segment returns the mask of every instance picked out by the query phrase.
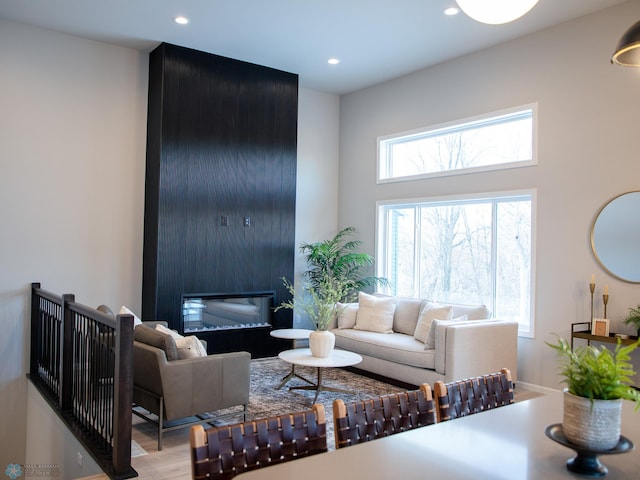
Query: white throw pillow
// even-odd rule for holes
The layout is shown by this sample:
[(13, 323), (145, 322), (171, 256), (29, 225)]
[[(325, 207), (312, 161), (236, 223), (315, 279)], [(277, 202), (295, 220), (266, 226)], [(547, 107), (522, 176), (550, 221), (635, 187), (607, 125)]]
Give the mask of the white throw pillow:
[(393, 319), (395, 308), (395, 298), (391, 297), (382, 298), (367, 294), (363, 292), (359, 292), (359, 296), (358, 309), (356, 317), (356, 322), (353, 328), (357, 330), (364, 330), (382, 333), (392, 333)]
[(176, 341), (180, 339), (185, 338), (183, 336), (176, 331), (168, 328), (163, 325), (159, 324), (157, 325), (156, 325), (155, 329), (161, 332), (169, 335), (173, 337)]
[(426, 343), (432, 323), (435, 318), (444, 319), (452, 319), (452, 306), (428, 302), (423, 307), (420, 311), (414, 334), (414, 338), (422, 343)]
[(138, 317), (129, 309), (125, 306), (121, 306), (120, 311), (119, 309), (119, 314), (128, 314), (133, 316), (134, 320), (134, 328), (142, 324), (142, 322), (139, 317)]
[(355, 327), (358, 310), (358, 303), (352, 303), (344, 304), (338, 302), (337, 307), (340, 313), (338, 314), (337, 323), (337, 327), (340, 329), (351, 329)]
[(468, 315), (463, 315), (454, 319), (446, 320), (437, 318), (433, 320), (430, 327), (427, 338), (425, 342), (425, 349), (430, 349), (435, 348), (435, 335), (436, 329), (438, 325), (447, 324), (451, 324), (459, 322), (468, 321)]
[(206, 357), (207, 353), (205, 347), (197, 337), (193, 335), (176, 339), (176, 344), (178, 352), (179, 359), (185, 359), (201, 357)]

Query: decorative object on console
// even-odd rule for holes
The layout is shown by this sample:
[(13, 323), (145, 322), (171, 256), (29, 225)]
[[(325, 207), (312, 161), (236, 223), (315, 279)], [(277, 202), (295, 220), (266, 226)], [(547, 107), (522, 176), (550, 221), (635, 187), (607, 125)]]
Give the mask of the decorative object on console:
[(479, 22), (489, 24), (502, 24), (511, 22), (521, 17), (530, 11), (538, 2), (538, 0), (456, 0), (458, 5), (466, 15)]
[(628, 325), (631, 325), (636, 328), (637, 332), (637, 336), (640, 340), (640, 305), (636, 308), (629, 308), (629, 315), (625, 318), (623, 322)]
[(605, 285), (604, 289), (603, 298), (604, 314), (603, 316), (606, 320), (607, 316), (607, 306), (609, 298), (609, 294), (608, 285)]
[(591, 345), (581, 346), (573, 350), (565, 339), (559, 338), (556, 344), (546, 343), (564, 359), (560, 372), (567, 387), (564, 391), (564, 405), (562, 429), (563, 433), (571, 444), (589, 450), (603, 450), (615, 448), (620, 439), (622, 399), (630, 400), (636, 403), (636, 409), (640, 409), (640, 392), (630, 386), (631, 377), (635, 374), (630, 361), (630, 353), (639, 346), (640, 341), (623, 347), (619, 342), (613, 352), (603, 346), (597, 347)]
[(600, 319), (593, 319), (592, 326), (592, 334), (599, 336), (608, 337), (610, 332), (609, 331), (610, 327), (609, 320), (605, 318)]
[(611, 63), (623, 66), (631, 66), (635, 67), (640, 66), (640, 21), (638, 21), (629, 28), (622, 36), (619, 40), (611, 59)]
[(591, 298), (590, 309), (590, 317), (589, 322), (593, 322), (594, 315), (593, 312), (594, 301), (595, 283), (595, 274), (591, 274), (591, 281), (589, 285)]

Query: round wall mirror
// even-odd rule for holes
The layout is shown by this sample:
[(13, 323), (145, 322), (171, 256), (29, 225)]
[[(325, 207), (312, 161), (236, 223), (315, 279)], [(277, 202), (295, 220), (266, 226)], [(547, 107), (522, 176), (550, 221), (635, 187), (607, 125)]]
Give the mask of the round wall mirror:
[(634, 191), (619, 195), (605, 204), (596, 215), (591, 232), (591, 244), (595, 257), (604, 269), (618, 279), (634, 283), (640, 283), (640, 224), (638, 212), (640, 212), (640, 191)]

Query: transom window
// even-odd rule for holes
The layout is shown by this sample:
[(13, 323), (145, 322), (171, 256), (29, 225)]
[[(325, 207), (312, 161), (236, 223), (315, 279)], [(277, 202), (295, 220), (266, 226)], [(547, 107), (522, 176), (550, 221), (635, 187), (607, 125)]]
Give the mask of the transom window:
[(455, 303), (475, 303), (487, 305), (498, 319), (519, 321), (520, 335), (533, 336), (532, 310), (533, 274), (533, 233), (534, 191), (523, 191), (514, 193), (490, 194), (468, 198), (427, 199), (412, 201), (378, 203), (378, 249), (377, 274), (389, 279), (389, 294)]
[(535, 164), (534, 147), (534, 123), (535, 105), (528, 106), (420, 130), (382, 137), (378, 138), (378, 183), (389, 182), (436, 176), (450, 175), (490, 170), (519, 167)]

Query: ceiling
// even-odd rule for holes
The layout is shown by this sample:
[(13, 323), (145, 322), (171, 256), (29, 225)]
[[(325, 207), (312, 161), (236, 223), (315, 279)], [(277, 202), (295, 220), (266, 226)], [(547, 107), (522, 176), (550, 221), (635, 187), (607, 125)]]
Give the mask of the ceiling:
[[(330, 93), (343, 94), (375, 84), (621, 3), (626, 0), (542, 0), (524, 17), (506, 25), (485, 25), (474, 21), (462, 13), (455, 16), (444, 16), (443, 9), (456, 5), (454, 0), (62, 0), (0, 0), (0, 19), (20, 22), (74, 35), (138, 49), (148, 53), (162, 41), (299, 74), (300, 86)], [(190, 18), (189, 25), (181, 26), (172, 21), (177, 14)], [(339, 65), (328, 65), (329, 57), (341, 59)]]

